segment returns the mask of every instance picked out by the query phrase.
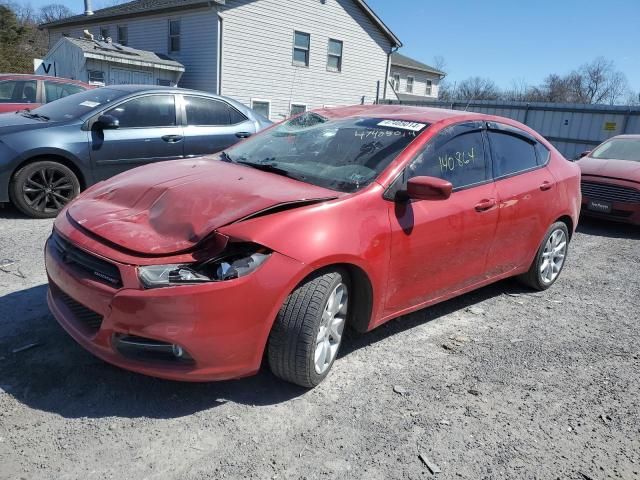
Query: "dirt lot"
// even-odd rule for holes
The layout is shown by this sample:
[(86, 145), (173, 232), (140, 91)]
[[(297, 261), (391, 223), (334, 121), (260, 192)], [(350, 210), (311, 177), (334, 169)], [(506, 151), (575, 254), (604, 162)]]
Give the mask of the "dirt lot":
[[(330, 378), (310, 392), (278, 381), (267, 371), (245, 380), (206, 384), (181, 384), (148, 378), (116, 369), (87, 354), (58, 327), (46, 308), (42, 247), (53, 222), (28, 220), (9, 209), (0, 214), (0, 309), (0, 479), (130, 479), (315, 478), (564, 479), (640, 478), (640, 229), (590, 221), (582, 224), (572, 243), (568, 262), (559, 283), (543, 294), (529, 292), (509, 280), (389, 323), (376, 331), (347, 339)], [(442, 473), (432, 474), (418, 454), (440, 467)], [(13, 352), (35, 342), (31, 349)]]

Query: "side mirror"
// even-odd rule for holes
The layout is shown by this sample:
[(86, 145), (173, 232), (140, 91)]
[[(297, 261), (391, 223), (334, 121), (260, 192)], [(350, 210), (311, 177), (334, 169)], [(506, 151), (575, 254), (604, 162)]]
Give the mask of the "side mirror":
[(119, 120), (115, 117), (111, 115), (105, 114), (100, 116), (94, 124), (96, 128), (104, 130), (111, 129), (115, 129), (119, 128)]
[(590, 154), (591, 152), (591, 150), (587, 150), (589, 151), (584, 151), (579, 154), (578, 159), (582, 158)]
[(417, 176), (408, 180), (407, 185), (406, 195), (409, 199), (422, 200), (443, 200), (448, 199), (451, 195), (453, 187), (451, 183), (445, 180), (439, 178), (426, 176)]

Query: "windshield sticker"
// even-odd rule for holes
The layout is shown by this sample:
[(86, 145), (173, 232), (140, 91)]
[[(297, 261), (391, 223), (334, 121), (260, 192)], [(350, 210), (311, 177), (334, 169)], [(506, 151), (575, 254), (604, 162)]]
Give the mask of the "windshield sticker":
[(379, 121), (378, 126), (397, 128), (411, 131), (416, 132), (422, 130), (427, 125), (423, 123), (405, 121), (399, 120), (384, 120), (380, 122)]
[(101, 102), (88, 101), (88, 100), (80, 103), (79, 106), (85, 106), (91, 108), (93, 108), (101, 104), (99, 103)]
[(355, 130), (354, 135), (362, 140), (368, 138), (372, 138), (374, 139), (384, 137), (408, 137), (406, 136), (415, 137), (417, 132), (412, 131), (408, 131), (404, 132), (399, 130), (394, 130), (371, 129), (369, 130)]

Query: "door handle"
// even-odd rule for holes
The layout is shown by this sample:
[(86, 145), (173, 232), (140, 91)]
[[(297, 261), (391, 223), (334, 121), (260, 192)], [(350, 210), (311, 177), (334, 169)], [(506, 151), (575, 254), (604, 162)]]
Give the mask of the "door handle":
[(184, 137), (180, 135), (166, 135), (161, 137), (165, 142), (170, 143), (176, 143), (182, 141)]
[(554, 185), (553, 183), (548, 181), (544, 181), (539, 187), (541, 191), (546, 191), (550, 190), (553, 186)]
[(238, 132), (234, 135), (239, 138), (247, 138), (251, 136), (251, 133), (249, 132)]
[(492, 198), (490, 199), (485, 199), (481, 201), (477, 204), (475, 205), (475, 209), (477, 212), (481, 212), (486, 211), (496, 206), (496, 200)]

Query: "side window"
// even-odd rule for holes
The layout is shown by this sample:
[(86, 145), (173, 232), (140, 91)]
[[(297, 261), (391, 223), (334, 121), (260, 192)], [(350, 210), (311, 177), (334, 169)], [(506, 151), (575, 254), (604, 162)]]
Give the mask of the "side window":
[(550, 155), (550, 151), (543, 145), (539, 143), (536, 143), (537, 158), (538, 164), (539, 165), (545, 165), (548, 163)]
[(484, 182), (491, 179), (491, 165), (485, 153), (482, 131), (475, 127), (467, 125), (459, 125), (447, 129), (429, 142), (422, 153), (409, 165), (408, 178), (419, 176), (429, 176), (441, 178), (451, 182), (454, 188), (459, 188)]
[(84, 91), (84, 88), (77, 85), (60, 83), (58, 82), (45, 81), (44, 84), (45, 87), (46, 101), (48, 103), (67, 96)]
[(496, 179), (505, 176), (534, 168), (538, 163), (534, 144), (519, 136), (505, 132), (493, 131), (488, 132), (494, 164), (494, 174)]
[(36, 80), (8, 80), (6, 81), (0, 82), (0, 103), (36, 103)]
[(245, 120), (245, 117), (223, 101), (215, 100), (201, 97), (185, 96), (185, 101), (187, 124), (191, 126), (204, 126), (227, 125), (235, 124)]
[(175, 99), (173, 95), (153, 95), (133, 99), (118, 106), (110, 110), (106, 113), (115, 117), (120, 121), (120, 128), (161, 127), (176, 126), (176, 118)]

